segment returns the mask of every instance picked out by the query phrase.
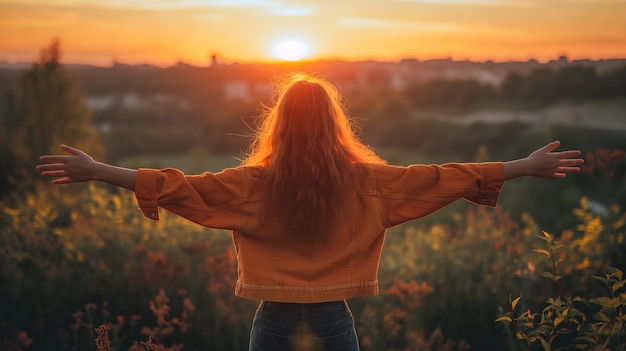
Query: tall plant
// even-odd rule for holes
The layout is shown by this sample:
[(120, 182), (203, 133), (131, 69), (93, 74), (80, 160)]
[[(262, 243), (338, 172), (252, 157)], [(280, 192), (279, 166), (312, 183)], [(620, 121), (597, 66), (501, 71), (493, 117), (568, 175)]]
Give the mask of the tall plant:
[(61, 143), (75, 145), (100, 153), (96, 136), (90, 125), (91, 114), (79, 89), (77, 80), (61, 62), (60, 40), (54, 39), (49, 45), (41, 50), (39, 59), (21, 74), (15, 94), (7, 94), (2, 115), (0, 129), (4, 138), (0, 145), (0, 153), (6, 161), (0, 162), (0, 198), (12, 194), (17, 197), (24, 190), (30, 188), (34, 180), (41, 179), (34, 170), (39, 156), (56, 150)]
[(548, 233), (544, 231), (540, 238), (545, 241), (547, 247), (533, 250), (546, 256), (551, 263), (552, 269), (541, 274), (546, 278), (552, 280), (558, 292), (557, 296), (548, 298), (544, 307), (540, 312), (529, 309), (522, 311), (518, 308), (521, 296), (511, 300), (508, 307), (508, 311), (496, 320), (508, 324), (514, 329), (516, 338), (521, 341), (521, 349), (530, 350), (558, 351), (581, 350), (608, 351), (626, 350), (626, 280), (622, 271), (616, 268), (608, 268), (604, 276), (591, 276), (596, 280), (600, 281), (605, 288), (604, 295), (591, 298), (578, 296), (574, 297), (568, 297), (560, 283), (561, 277), (557, 269), (558, 264), (564, 260), (556, 254), (565, 246)]

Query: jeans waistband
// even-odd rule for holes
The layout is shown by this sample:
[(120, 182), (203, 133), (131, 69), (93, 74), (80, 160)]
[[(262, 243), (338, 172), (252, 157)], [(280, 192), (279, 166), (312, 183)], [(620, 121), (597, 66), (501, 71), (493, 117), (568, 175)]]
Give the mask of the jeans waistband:
[(334, 301), (315, 303), (291, 303), (268, 301), (262, 301), (261, 304), (260, 309), (262, 312), (266, 310), (281, 311), (287, 312), (290, 311), (314, 312), (317, 311), (331, 311), (342, 310), (349, 311), (349, 308), (345, 299), (340, 301)]

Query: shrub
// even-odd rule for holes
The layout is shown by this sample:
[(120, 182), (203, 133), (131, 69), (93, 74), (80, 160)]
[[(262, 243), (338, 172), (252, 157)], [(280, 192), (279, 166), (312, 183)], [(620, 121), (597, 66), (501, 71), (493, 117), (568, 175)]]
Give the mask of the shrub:
[(515, 331), (516, 338), (522, 341), (526, 350), (580, 350), (613, 351), (626, 349), (626, 280), (621, 270), (614, 268), (609, 268), (604, 276), (591, 276), (602, 283), (605, 295), (590, 298), (577, 296), (572, 298), (568, 297), (559, 283), (562, 277), (558, 275), (557, 265), (563, 262), (563, 258), (557, 258), (557, 253), (565, 246), (545, 231), (541, 237), (547, 244), (547, 249), (539, 249), (533, 250), (548, 257), (553, 270), (544, 272), (543, 276), (553, 281), (558, 291), (558, 296), (548, 298), (541, 312), (534, 312), (530, 309), (523, 311), (517, 308), (521, 296), (516, 298), (511, 301), (507, 312), (496, 320), (511, 324)]

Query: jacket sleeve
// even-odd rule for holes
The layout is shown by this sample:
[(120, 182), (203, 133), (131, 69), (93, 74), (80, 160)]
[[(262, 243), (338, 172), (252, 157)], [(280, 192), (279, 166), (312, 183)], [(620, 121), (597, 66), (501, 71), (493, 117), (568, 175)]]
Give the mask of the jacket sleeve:
[(160, 207), (204, 226), (222, 229), (236, 229), (242, 218), (242, 207), (245, 201), (245, 192), (243, 178), (241, 170), (237, 168), (227, 169), (219, 173), (206, 172), (199, 175), (186, 175), (176, 169), (167, 168), (162, 170), (144, 169), (138, 169), (135, 184), (135, 195), (141, 210), (146, 217), (155, 220), (159, 219), (158, 208)]
[(487, 162), (485, 163), (453, 163), (442, 165), (414, 165), (406, 167), (383, 165), (375, 169), (375, 186), (387, 228), (407, 221), (425, 216), (459, 199), (463, 198), (480, 205), (495, 207), (504, 181), (503, 166), (501, 162)]

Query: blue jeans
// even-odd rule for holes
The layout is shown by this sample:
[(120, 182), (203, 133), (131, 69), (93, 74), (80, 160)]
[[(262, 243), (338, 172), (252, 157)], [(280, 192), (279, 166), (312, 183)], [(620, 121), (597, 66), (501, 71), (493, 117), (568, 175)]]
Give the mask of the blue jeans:
[(330, 351), (336, 350), (347, 351), (358, 351), (359, 347), (352, 314), (345, 301), (338, 301), (319, 303), (286, 303), (263, 301), (259, 305), (254, 318), (251, 333), (249, 351), (319, 350)]

